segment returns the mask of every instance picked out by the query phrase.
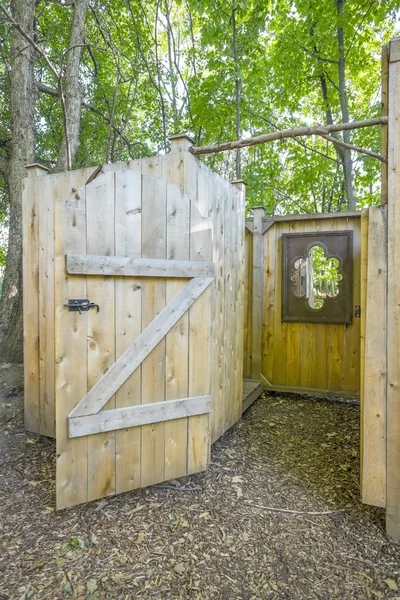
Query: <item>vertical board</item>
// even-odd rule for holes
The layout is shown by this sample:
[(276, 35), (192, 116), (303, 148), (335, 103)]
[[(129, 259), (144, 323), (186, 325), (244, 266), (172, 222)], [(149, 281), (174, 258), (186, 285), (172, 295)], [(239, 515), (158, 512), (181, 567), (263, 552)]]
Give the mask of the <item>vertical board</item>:
[(244, 364), (243, 365), (243, 374), (244, 378), (251, 378), (251, 356), (252, 334), (252, 275), (253, 253), (252, 233), (245, 227), (244, 234), (244, 316), (243, 345)]
[[(116, 171), (115, 176), (115, 255), (134, 258), (141, 257), (141, 224), (142, 202), (142, 176), (140, 172), (132, 171)], [(135, 278), (129, 280), (119, 276), (115, 281), (115, 319), (116, 327), (115, 350), (117, 359), (141, 332), (142, 281)], [(126, 492), (140, 486), (140, 479), (141, 467), (140, 460), (141, 432), (140, 427), (116, 431), (116, 493)], [(126, 407), (141, 404), (141, 366), (136, 370), (121, 387), (116, 394), (116, 408)]]
[(55, 330), (56, 352), (56, 385), (55, 389), (56, 405), (56, 498), (58, 510), (88, 501), (88, 486), (87, 482), (88, 468), (88, 438), (69, 439), (68, 430), (68, 414), (87, 392), (87, 313), (69, 312), (64, 306), (70, 298), (87, 298), (86, 278), (69, 276), (65, 271), (65, 253), (86, 253), (87, 230), (86, 225), (86, 190), (83, 184), (82, 187), (71, 185), (71, 173), (58, 175), (54, 192), (55, 202)]
[(38, 220), (39, 216), (39, 186), (34, 175), (33, 175), (25, 180), (22, 206), (23, 204), (23, 314), (24, 336), (24, 404), (25, 428), (29, 431), (40, 433), (39, 374), (39, 260)]
[(369, 207), (367, 281), (365, 315), (365, 353), (363, 374), (362, 417), (361, 423), (362, 437), (362, 483), (361, 490), (363, 503), (386, 507), (386, 368), (387, 277), (386, 276), (387, 266), (386, 212), (384, 207)]
[[(160, 177), (147, 178), (142, 190), (142, 255), (151, 258), (166, 258), (166, 181)], [(165, 423), (160, 423), (142, 426), (141, 449), (141, 487), (165, 480)], [(143, 362), (142, 367), (142, 404), (148, 404), (165, 400), (165, 356), (166, 342), (164, 338)], [(142, 326), (143, 330), (166, 305), (166, 281), (154, 278), (147, 278), (142, 284)], [(149, 163), (153, 168), (154, 163), (149, 160), (143, 162), (143, 170), (145, 174)], [(162, 174), (160, 161), (158, 173), (154, 168), (148, 169), (153, 174)]]
[(400, 208), (399, 204), (400, 192), (400, 102), (400, 39), (391, 40), (389, 51), (389, 88), (388, 163), (388, 279), (387, 300), (388, 304), (387, 327), (387, 480), (387, 496), (386, 525), (388, 534), (400, 542), (400, 382)]

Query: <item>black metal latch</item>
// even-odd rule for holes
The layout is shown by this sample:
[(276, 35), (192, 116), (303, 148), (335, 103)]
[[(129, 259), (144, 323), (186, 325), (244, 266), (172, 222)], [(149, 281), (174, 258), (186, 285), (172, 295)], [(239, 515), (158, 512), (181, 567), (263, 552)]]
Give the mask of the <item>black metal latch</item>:
[(67, 305), (63, 305), (69, 309), (69, 312), (74, 311), (78, 311), (81, 315), (82, 311), (87, 311), (92, 308), (96, 308), (98, 313), (99, 311), (99, 305), (96, 304), (91, 302), (87, 299), (69, 299)]
[(361, 307), (360, 305), (356, 305), (355, 307), (354, 305), (354, 317), (356, 318), (360, 318), (361, 316)]

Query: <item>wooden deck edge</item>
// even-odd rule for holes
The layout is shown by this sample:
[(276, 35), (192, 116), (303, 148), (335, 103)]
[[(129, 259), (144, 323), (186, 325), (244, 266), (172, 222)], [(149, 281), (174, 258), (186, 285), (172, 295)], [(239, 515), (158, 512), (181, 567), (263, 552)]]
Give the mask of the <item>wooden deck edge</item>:
[(263, 392), (263, 386), (262, 381), (245, 379), (243, 382), (243, 397), (242, 414), (260, 397)]
[(302, 395), (307, 395), (321, 397), (331, 397), (342, 398), (359, 399), (360, 395), (359, 391), (355, 392), (354, 391), (334, 390), (328, 390), (316, 388), (308, 388), (296, 387), (282, 386), (271, 384), (261, 373), (261, 379), (264, 391), (299, 394)]

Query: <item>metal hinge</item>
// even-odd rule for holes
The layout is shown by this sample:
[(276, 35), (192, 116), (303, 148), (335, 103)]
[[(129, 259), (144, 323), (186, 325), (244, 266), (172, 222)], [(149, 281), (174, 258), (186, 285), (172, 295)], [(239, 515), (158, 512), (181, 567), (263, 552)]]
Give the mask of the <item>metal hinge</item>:
[(87, 311), (92, 308), (96, 308), (98, 313), (99, 311), (99, 305), (96, 304), (91, 302), (87, 299), (69, 299), (68, 304), (63, 306), (68, 308), (70, 312), (72, 311), (76, 311), (80, 313), (80, 315), (82, 311)]
[(361, 305), (355, 305), (354, 308), (354, 317), (356, 318), (360, 318), (361, 316)]

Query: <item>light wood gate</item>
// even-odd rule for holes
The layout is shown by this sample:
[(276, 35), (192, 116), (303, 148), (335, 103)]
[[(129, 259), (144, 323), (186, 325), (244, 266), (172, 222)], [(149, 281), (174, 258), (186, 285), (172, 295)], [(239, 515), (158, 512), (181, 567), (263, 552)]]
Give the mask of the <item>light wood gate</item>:
[[(60, 253), (56, 253), (56, 276), (60, 277), (56, 315), (56, 374), (58, 395), (56, 408), (57, 440), (57, 503), (60, 507), (95, 499), (203, 470), (207, 464), (210, 445), (209, 418), (211, 407), (209, 365), (211, 346), (211, 284), (213, 277), (211, 226), (208, 218), (202, 218), (187, 196), (176, 186), (161, 178), (126, 170), (101, 174), (93, 181), (75, 191), (63, 204), (58, 225)], [(86, 299), (98, 306), (80, 312), (76, 301)], [(192, 232), (191, 220), (203, 225), (201, 237)]]
[(61, 508), (204, 470), (208, 463), (211, 445), (242, 416), (242, 391), (244, 266), (244, 188), (241, 182), (230, 183), (220, 178), (188, 151), (192, 142), (184, 135), (173, 138), (171, 154), (40, 177), (45, 171), (37, 165), (30, 166), (24, 193), (24, 325), (25, 425), (28, 430), (56, 438), (57, 508)]

